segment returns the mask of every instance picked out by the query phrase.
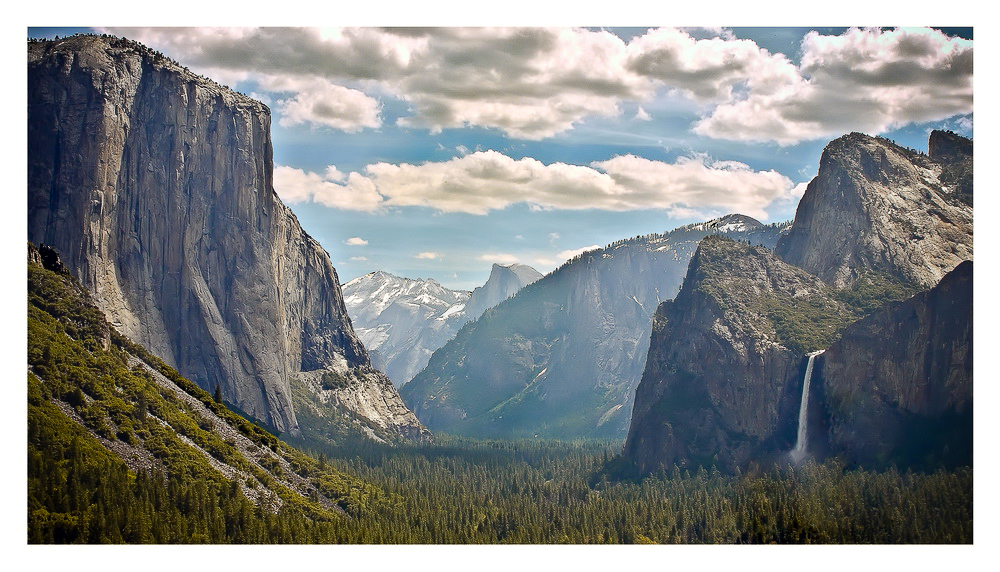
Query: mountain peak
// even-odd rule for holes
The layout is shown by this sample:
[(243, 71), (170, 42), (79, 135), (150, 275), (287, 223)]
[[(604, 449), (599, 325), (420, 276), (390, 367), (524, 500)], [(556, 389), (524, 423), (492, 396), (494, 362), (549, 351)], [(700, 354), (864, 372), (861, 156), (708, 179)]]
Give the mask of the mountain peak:
[(940, 162), (958, 160), (973, 157), (973, 141), (950, 131), (933, 130), (929, 138), (928, 149), (928, 153), (932, 159)]
[[(799, 204), (791, 231), (778, 243), (776, 251), (786, 261), (801, 267), (837, 287), (850, 286), (866, 271), (887, 274), (903, 281), (924, 287), (931, 287), (960, 262), (972, 257), (971, 159), (944, 165), (928, 156), (883, 138), (851, 133), (829, 143), (823, 153), (818, 174), (809, 184)], [(940, 154), (949, 147), (943, 136), (936, 136), (935, 151)], [(961, 148), (956, 139), (951, 146)]]
[(433, 351), (445, 344), (467, 322), (477, 318), (487, 309), (510, 297), (524, 286), (540, 278), (541, 274), (529, 266), (517, 263), (507, 264), (494, 263), (487, 283), (473, 292), (447, 289), (432, 279), (415, 279), (398, 277), (383, 271), (377, 271), (351, 281), (344, 285), (345, 303), (357, 333), (371, 353), (373, 364), (387, 373), (397, 387), (406, 383), (424, 367)]
[(491, 270), (491, 275), (484, 285), (473, 290), (466, 309), (469, 319), (475, 319), (488, 309), (496, 305), (517, 293), (520, 289), (540, 279), (543, 275), (530, 266), (518, 263), (504, 264), (494, 263)]
[(702, 223), (706, 230), (711, 229), (725, 232), (732, 231), (746, 231), (763, 227), (764, 225), (759, 221), (751, 217), (740, 214), (730, 214)]
[[(682, 228), (667, 233), (632, 237), (572, 259), (462, 329), (429, 360), (428, 366), (400, 390), (406, 401), (430, 427), (452, 434), (498, 438), (502, 436), (540, 436), (560, 438), (600, 437), (617, 438), (625, 437), (634, 394), (646, 359), (652, 315), (659, 303), (675, 295), (697, 245), (708, 234), (737, 238), (741, 242), (727, 241), (729, 245), (766, 250), (743, 242), (773, 245), (780, 230), (776, 225), (745, 232)], [(740, 222), (740, 218), (727, 218), (721, 224)]]

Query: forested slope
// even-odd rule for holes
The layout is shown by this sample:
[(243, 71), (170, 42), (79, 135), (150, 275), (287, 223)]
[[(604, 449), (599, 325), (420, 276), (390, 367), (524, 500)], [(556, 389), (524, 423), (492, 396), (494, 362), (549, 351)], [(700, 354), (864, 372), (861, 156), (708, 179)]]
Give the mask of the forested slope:
[(29, 244), (28, 287), (28, 542), (294, 542), (350, 540), (338, 522), (348, 520), (344, 513), (360, 515), (374, 503), (388, 500), (379, 490), (361, 480), (335, 470), (284, 443), (267, 431), (230, 411), (224, 404), (112, 329), (78, 282), (63, 270), (53, 250), (43, 248), (48, 269), (39, 250)]

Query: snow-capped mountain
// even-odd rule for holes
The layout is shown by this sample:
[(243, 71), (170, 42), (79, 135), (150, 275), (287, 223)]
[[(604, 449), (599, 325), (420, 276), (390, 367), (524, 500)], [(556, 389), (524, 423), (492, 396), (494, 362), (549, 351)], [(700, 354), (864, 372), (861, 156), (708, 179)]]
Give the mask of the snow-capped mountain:
[(430, 279), (409, 279), (379, 271), (354, 279), (343, 286), (345, 302), (356, 332), (367, 349), (375, 366), (389, 375), (397, 387), (402, 386), (423, 368), (434, 351), (449, 341), (465, 323), (480, 316), (485, 310), (508, 298), (524, 286), (540, 278), (541, 274), (529, 266), (519, 264), (505, 265), (494, 264), (490, 277), (486, 284), (471, 291), (451, 290)]
[(745, 215), (737, 214), (732, 214), (722, 217), (710, 220), (706, 222), (692, 224), (681, 228), (688, 228), (692, 230), (698, 230), (713, 231), (725, 233), (732, 232), (745, 232), (757, 229), (761, 227), (761, 223), (755, 219)]

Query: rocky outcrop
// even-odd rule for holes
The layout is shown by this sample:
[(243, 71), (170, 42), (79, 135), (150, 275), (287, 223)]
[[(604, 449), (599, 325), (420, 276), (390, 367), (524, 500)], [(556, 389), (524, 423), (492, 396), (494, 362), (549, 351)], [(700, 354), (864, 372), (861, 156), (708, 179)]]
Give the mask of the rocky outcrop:
[(933, 132), (929, 156), (897, 145), (886, 139), (853, 133), (831, 142), (823, 152), (817, 177), (811, 181), (799, 204), (792, 229), (778, 244), (776, 251), (783, 259), (808, 271), (837, 287), (849, 287), (868, 272), (884, 273), (924, 289), (932, 287), (961, 262), (973, 258), (971, 167), (972, 141), (944, 132)]
[(967, 261), (945, 276), (936, 287), (902, 302), (890, 304), (845, 329), (841, 338), (822, 355), (819, 382), (825, 395), (822, 405), (827, 443), (816, 443), (850, 462), (868, 466), (883, 466), (892, 463), (908, 466), (972, 465), (973, 339), (973, 262)]
[(716, 466), (726, 471), (776, 457), (775, 451), (789, 450), (794, 443), (794, 426), (806, 352), (823, 339), (784, 327), (786, 307), (812, 315), (821, 334), (836, 328), (840, 316), (851, 311), (830, 296), (830, 288), (819, 279), (778, 259), (770, 250), (718, 237), (704, 238), (691, 261), (684, 283), (675, 300), (664, 302), (657, 310), (645, 369), (638, 387), (624, 457), (643, 473), (671, 467)]
[(522, 288), (542, 278), (542, 274), (533, 268), (523, 264), (499, 264), (493, 263), (490, 276), (484, 285), (473, 290), (466, 306), (466, 320), (476, 320), (488, 309), (513, 296)]
[(928, 152), (929, 157), (942, 166), (940, 181), (949, 188), (957, 190), (956, 198), (970, 207), (973, 206), (973, 141), (949, 131), (933, 131), (929, 137)]
[(407, 402), (432, 430), (481, 437), (623, 438), (626, 434), (636, 386), (641, 376), (648, 348), (651, 318), (658, 304), (676, 293), (697, 244), (706, 235), (720, 233), (773, 246), (784, 226), (764, 225), (748, 217), (732, 215), (709, 223), (681, 227), (669, 233), (634, 237), (580, 255), (485, 313), (432, 356), (426, 368), (400, 390)]
[[(206, 389), (220, 387), (226, 400), (284, 432), (300, 433), (289, 379), (303, 371), (367, 368), (369, 357), (354, 333), (342, 299), (336, 272), (323, 248), (306, 233), (273, 191), (269, 109), (263, 104), (192, 73), (159, 54), (133, 42), (112, 37), (76, 36), (63, 40), (28, 43), (28, 240), (54, 246), (118, 330), (158, 355)], [(405, 431), (420, 425), (410, 413), (387, 422)]]

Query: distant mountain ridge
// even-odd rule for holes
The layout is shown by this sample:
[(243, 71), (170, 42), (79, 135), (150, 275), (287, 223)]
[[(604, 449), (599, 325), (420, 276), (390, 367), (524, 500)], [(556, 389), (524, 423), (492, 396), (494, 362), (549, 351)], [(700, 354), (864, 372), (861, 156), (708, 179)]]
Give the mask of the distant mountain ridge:
[(524, 286), (540, 278), (541, 274), (529, 266), (521, 264), (494, 264), (489, 278), (485, 285), (470, 292), (446, 289), (436, 281), (404, 278), (380, 271), (354, 279), (343, 286), (346, 306), (359, 337), (370, 353), (373, 365), (387, 373), (397, 387), (402, 386), (425, 367), (432, 353), (453, 337), (463, 324), (478, 317), (487, 309), (508, 298)]
[(648, 346), (651, 317), (659, 303), (674, 296), (698, 242), (707, 235), (720, 233), (773, 248), (787, 224), (764, 225), (748, 216), (730, 215), (705, 223), (684, 226), (669, 232), (625, 239), (578, 256), (463, 327), (452, 340), (434, 353), (425, 369), (400, 390), (406, 401), (429, 428), (456, 434), (483, 437), (621, 438), (626, 434), (635, 388), (639, 382)]

